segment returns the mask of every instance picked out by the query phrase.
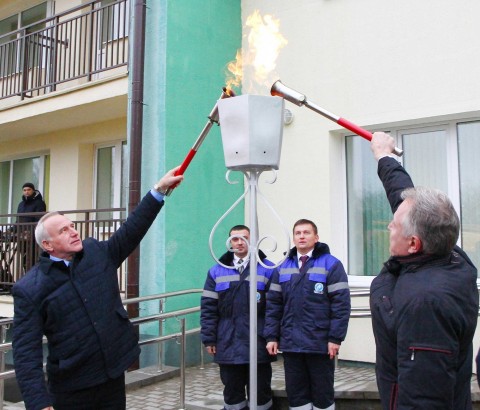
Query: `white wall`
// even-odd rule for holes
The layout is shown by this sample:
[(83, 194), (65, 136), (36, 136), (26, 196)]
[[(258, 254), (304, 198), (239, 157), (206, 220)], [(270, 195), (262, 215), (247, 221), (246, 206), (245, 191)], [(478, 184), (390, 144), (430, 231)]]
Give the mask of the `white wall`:
[[(480, 119), (480, 26), (478, 22), (480, 4), (477, 0), (397, 1), (375, 0), (242, 0), (243, 20), (257, 8), (262, 15), (271, 14), (280, 21), (280, 31), (289, 43), (281, 52), (273, 81), (280, 78), (284, 84), (305, 94), (310, 101), (335, 114), (348, 119), (372, 131), (386, 129), (395, 125), (427, 124), (453, 118)], [(315, 220), (319, 228), (320, 240), (328, 243), (334, 255), (347, 262), (347, 226), (343, 132), (338, 125), (303, 107), (298, 107), (287, 102), (286, 106), (295, 114), (294, 122), (285, 128), (278, 182), (272, 185), (260, 184), (260, 188), (271, 202), (289, 229), (297, 219), (304, 217)], [(369, 320), (353, 318), (340, 358), (351, 360), (374, 361), (374, 343)], [(259, 207), (260, 234), (282, 235), (267, 211)], [(255, 93), (269, 95), (269, 87), (260, 87)], [(309, 193), (307, 199), (301, 198), (298, 193), (306, 187)], [(475, 343), (477, 350), (480, 339), (476, 336)]]

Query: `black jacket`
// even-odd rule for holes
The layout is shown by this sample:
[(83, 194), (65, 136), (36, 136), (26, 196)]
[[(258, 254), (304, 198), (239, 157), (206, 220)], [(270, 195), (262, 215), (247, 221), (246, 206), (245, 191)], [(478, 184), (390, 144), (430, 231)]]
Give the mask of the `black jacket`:
[(62, 261), (54, 263), (45, 252), (37, 264), (26, 275), (13, 286), (14, 306), (13, 349), (15, 371), (25, 404), (27, 409), (38, 410), (53, 404), (44, 382), (42, 364), (42, 335), (48, 338), (47, 374), (50, 392), (66, 392), (91, 387), (120, 376), (139, 355), (138, 339), (123, 307), (119, 292), (117, 269), (128, 256), (138, 245), (165, 202), (159, 202), (149, 193), (108, 241), (100, 241), (90, 238), (83, 241), (83, 251), (77, 254), (68, 268)]
[[(34, 195), (29, 197), (22, 195), (22, 199), (17, 208), (17, 213), (21, 213), (46, 212), (46, 205), (41, 194), (38, 190), (35, 190)], [(19, 216), (17, 221), (21, 223), (36, 222), (40, 219), (40, 217), (30, 216)]]
[[(467, 410), (472, 408), (470, 387), (472, 372), (472, 342), (477, 322), (478, 310), (477, 271), (468, 257), (460, 248), (456, 247), (450, 254), (440, 257), (425, 255), (389, 258), (381, 272), (372, 282), (370, 296), (372, 322), (376, 345), (376, 375), (382, 406), (386, 410), (420, 409), (425, 410)], [(408, 174), (395, 159), (387, 157), (379, 160), (378, 175), (383, 182), (393, 213), (401, 203), (400, 193), (413, 184)]]

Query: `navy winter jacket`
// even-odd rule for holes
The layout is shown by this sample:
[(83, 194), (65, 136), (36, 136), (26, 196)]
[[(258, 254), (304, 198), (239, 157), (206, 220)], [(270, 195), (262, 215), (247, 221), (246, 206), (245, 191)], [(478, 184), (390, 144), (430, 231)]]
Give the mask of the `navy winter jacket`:
[[(449, 255), (435, 256), (422, 254), (404, 257), (391, 257), (381, 272), (372, 282), (370, 296), (373, 329), (376, 343), (376, 369), (377, 381), (383, 410), (427, 409), (436, 410), (466, 410), (471, 409), (472, 341), (477, 322), (479, 301), (476, 283), (477, 271), (468, 257), (460, 248), (456, 247)], [(395, 159), (386, 157), (379, 160), (378, 168), (379, 177), (383, 182), (393, 213), (402, 202), (401, 191), (414, 185), (408, 174)]]
[(266, 321), (264, 335), (267, 341), (279, 341), (279, 350), (287, 352), (328, 354), (328, 341), (340, 345), (346, 335), (351, 310), (350, 299), (350, 294), (347, 275), (341, 262), (330, 254), (328, 245), (318, 242), (315, 246), (311, 257), (307, 262), (306, 273), (300, 273), (297, 257), (297, 249), (293, 247), (284, 263), (273, 274), (270, 289), (267, 295), (267, 302)]
[[(249, 363), (249, 328), (250, 310), (249, 306), (250, 278), (250, 263), (240, 275), (236, 269), (229, 269), (217, 264), (209, 270), (201, 299), (201, 338), (204, 346), (216, 346), (215, 362), (222, 364), (242, 364)], [(263, 336), (263, 332), (265, 312), (265, 299), (273, 269), (266, 268), (257, 263), (257, 356), (259, 364), (276, 360), (270, 356), (266, 349), (266, 342)], [(227, 252), (219, 260), (225, 265), (233, 267), (233, 253)], [(260, 250), (260, 256), (263, 264), (272, 267), (273, 263), (266, 259), (264, 254)]]
[(139, 356), (138, 339), (121, 301), (118, 284), (117, 269), (140, 242), (163, 205), (163, 201), (159, 203), (149, 192), (116, 233), (107, 241), (100, 241), (90, 238), (83, 241), (83, 251), (77, 254), (68, 268), (63, 261), (55, 262), (44, 252), (38, 264), (13, 286), (14, 306), (13, 351), (16, 376), (27, 409), (38, 410), (52, 405), (52, 400), (45, 385), (42, 367), (42, 336), (46, 336), (48, 340), (47, 374), (50, 393), (66, 392), (98, 385), (110, 378), (118, 378)]

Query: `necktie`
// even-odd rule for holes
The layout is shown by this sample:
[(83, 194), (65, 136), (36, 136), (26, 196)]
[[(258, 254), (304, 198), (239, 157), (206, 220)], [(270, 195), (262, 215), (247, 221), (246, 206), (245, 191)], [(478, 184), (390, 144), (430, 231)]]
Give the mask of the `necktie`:
[(243, 272), (244, 268), (243, 263), (243, 259), (239, 259), (237, 263), (237, 269), (240, 274)]
[(300, 260), (302, 264), (301, 265), (300, 269), (303, 271), (306, 263), (309, 258), (307, 255), (304, 255), (300, 257)]

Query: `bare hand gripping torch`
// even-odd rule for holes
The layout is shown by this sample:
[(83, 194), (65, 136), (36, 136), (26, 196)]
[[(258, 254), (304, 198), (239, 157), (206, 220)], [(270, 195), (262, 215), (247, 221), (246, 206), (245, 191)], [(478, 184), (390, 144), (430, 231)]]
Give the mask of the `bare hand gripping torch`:
[[(372, 138), (372, 133), (360, 127), (344, 118), (342, 118), (324, 109), (313, 103), (308, 101), (306, 96), (286, 86), (278, 79), (271, 87), (271, 96), (278, 96), (283, 98), (298, 106), (304, 106), (320, 114), (330, 120), (360, 136), (370, 141)], [(397, 147), (395, 147), (392, 152), (398, 156), (402, 156), (404, 151)]]

